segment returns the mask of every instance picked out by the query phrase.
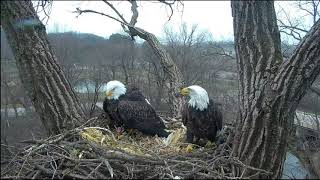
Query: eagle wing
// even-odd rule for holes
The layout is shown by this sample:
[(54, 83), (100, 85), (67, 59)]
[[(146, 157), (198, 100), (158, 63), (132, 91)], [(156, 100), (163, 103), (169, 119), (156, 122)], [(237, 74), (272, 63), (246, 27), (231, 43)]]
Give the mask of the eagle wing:
[(124, 95), (124, 99), (130, 100), (133, 101), (145, 101), (146, 99), (144, 95), (142, 93), (140, 89), (135, 86), (131, 85), (132, 86), (128, 86), (126, 94)]
[(203, 111), (196, 110), (195, 108), (191, 107), (187, 104), (185, 104), (185, 105), (182, 112), (182, 121), (185, 126), (187, 126), (187, 132), (189, 132), (195, 136), (198, 137), (206, 137), (210, 140), (214, 140), (214, 139), (216, 135), (217, 131), (222, 129), (222, 114), (217, 104), (214, 103), (213, 100), (209, 100), (209, 105), (207, 109)]
[(119, 101), (113, 100), (108, 100), (106, 97), (103, 103), (103, 108), (106, 113), (109, 117), (109, 120), (108, 125), (111, 127), (118, 126), (122, 126), (123, 124), (123, 123), (117, 112), (118, 102)]
[(188, 113), (190, 113), (188, 108), (188, 104), (186, 103), (185, 103), (182, 109), (182, 121), (185, 126), (187, 126), (187, 123), (190, 118), (190, 114)]
[(217, 131), (222, 129), (222, 122), (223, 118), (221, 110), (219, 106), (217, 105), (219, 104), (214, 103), (213, 100), (210, 100), (209, 106), (210, 108), (210, 113), (211, 115), (210, 120), (215, 126)]
[(124, 124), (127, 128), (132, 128), (137, 129), (142, 132), (148, 134), (153, 135), (157, 134), (160, 136), (167, 136), (168, 134), (165, 130), (165, 126), (161, 119), (160, 118), (150, 104), (148, 104), (145, 100), (141, 101), (120, 100), (118, 106), (117, 111)]

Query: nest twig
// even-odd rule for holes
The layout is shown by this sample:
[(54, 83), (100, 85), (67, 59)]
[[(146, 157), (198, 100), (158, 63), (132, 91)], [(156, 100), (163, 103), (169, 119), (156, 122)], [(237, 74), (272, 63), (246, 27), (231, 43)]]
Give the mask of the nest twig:
[[(1, 159), (1, 178), (5, 179), (12, 178), (26, 178), (30, 179), (47, 178), (75, 178), (79, 179), (98, 178), (106, 179), (107, 178), (198, 178), (243, 178), (243, 171), (249, 169), (257, 172), (257, 174), (262, 173), (269, 173), (263, 170), (254, 168), (246, 165), (229, 155), (230, 146), (227, 145), (219, 146), (220, 150), (214, 149), (206, 149), (202, 148), (196, 149), (190, 153), (159, 153), (156, 146), (148, 148), (150, 156), (133, 154), (108, 146), (103, 146), (99, 143), (86, 140), (81, 137), (81, 132), (90, 127), (81, 127), (69, 131), (40, 141), (36, 141), (10, 158), (5, 160)], [(110, 136), (114, 136), (110, 130), (104, 128)], [(234, 169), (240, 169), (240, 173), (235, 173)]]

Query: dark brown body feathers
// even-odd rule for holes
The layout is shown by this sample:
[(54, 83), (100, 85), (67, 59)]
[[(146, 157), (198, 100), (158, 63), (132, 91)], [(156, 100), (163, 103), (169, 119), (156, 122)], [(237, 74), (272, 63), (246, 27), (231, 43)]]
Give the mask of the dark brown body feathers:
[(221, 130), (222, 128), (222, 118), (223, 120), (222, 114), (218, 105), (213, 102), (214, 101), (210, 99), (208, 107), (204, 110), (203, 111), (197, 110), (186, 103), (183, 108), (182, 115), (182, 119), (183, 123), (187, 128), (187, 140), (189, 143), (193, 143), (193, 138), (195, 137), (199, 139), (200, 138), (206, 138), (214, 143), (217, 132)]
[(146, 134), (153, 135), (157, 135), (161, 137), (166, 137), (170, 134), (165, 131), (165, 126), (163, 122), (157, 114), (151, 105), (147, 103), (145, 98), (139, 89), (133, 86), (128, 88), (126, 94), (120, 96), (118, 100), (109, 100), (106, 98), (103, 104), (103, 108), (106, 113), (110, 116), (111, 120), (111, 126), (118, 126), (116, 127), (122, 126), (127, 129), (136, 129)]

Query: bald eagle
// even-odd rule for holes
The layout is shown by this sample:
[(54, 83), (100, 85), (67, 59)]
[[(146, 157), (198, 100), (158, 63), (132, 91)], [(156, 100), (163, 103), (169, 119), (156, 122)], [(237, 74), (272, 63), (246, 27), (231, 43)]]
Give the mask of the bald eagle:
[(163, 122), (148, 101), (141, 92), (139, 88), (132, 86), (126, 88), (125, 85), (118, 81), (114, 80), (107, 83), (106, 90), (106, 97), (104, 101), (103, 106), (104, 111), (108, 114), (111, 119), (111, 126), (115, 126), (119, 127), (122, 126), (126, 129), (136, 129), (142, 132), (149, 135), (156, 135), (156, 134), (160, 137), (166, 137), (170, 134), (164, 129), (166, 128)]
[(196, 144), (199, 143), (199, 138), (206, 138), (214, 143), (218, 131), (222, 130), (222, 118), (223, 120), (222, 114), (217, 104), (210, 98), (210, 101), (206, 90), (201, 87), (197, 85), (193, 85), (188, 87), (181, 89), (180, 94), (183, 96), (189, 96), (189, 101), (183, 106), (182, 115), (182, 119), (183, 123), (187, 128), (187, 140), (189, 143), (193, 143), (194, 136), (196, 139)]

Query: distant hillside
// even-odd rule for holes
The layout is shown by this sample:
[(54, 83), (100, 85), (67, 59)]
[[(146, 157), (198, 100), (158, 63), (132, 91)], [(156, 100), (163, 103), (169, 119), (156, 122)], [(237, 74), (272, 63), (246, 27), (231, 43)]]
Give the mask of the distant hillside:
[[(120, 34), (114, 34), (107, 38), (92, 34), (84, 33), (67, 32), (63, 33), (52, 33), (48, 34), (49, 39), (57, 57), (57, 59), (60, 65), (67, 70), (77, 66), (81, 68), (86, 67), (100, 67), (104, 68), (103, 72), (96, 73), (106, 79), (106, 74), (112, 74), (112, 76), (122, 77), (125, 72), (132, 76), (140, 72), (147, 72), (148, 69), (144, 65), (147, 61), (151, 61), (154, 57), (156, 62), (157, 57), (148, 52), (146, 48), (146, 43), (138, 44), (131, 41), (131, 37)], [(224, 83), (236, 82), (236, 61), (228, 59), (222, 63), (215, 65), (213, 62), (220, 58), (215, 59), (215, 55), (213, 55), (208, 58), (209, 63), (200, 68), (208, 68), (204, 70), (200, 69), (192, 69), (196, 65), (201, 64), (194, 61), (199, 59), (195, 56), (187, 63), (182, 64), (182, 68), (189, 68), (186, 74), (189, 75), (195, 75), (196, 79), (198, 75), (203, 84), (210, 84), (205, 82), (212, 80), (208, 73), (202, 73), (211, 71), (216, 74), (217, 78)], [(17, 69), (11, 49), (8, 44), (8, 43), (5, 35), (1, 27), (1, 70), (6, 72), (11, 77), (18, 77)], [(313, 112), (318, 112), (320, 105), (318, 96), (311, 92), (308, 92), (299, 105), (299, 109), (303, 111)], [(235, 57), (234, 46), (233, 42), (212, 42), (200, 45), (203, 47), (204, 52), (213, 47), (223, 48), (225, 53), (234, 57)], [(283, 44), (282, 49), (288, 57), (294, 49), (294, 47)], [(314, 82), (314, 87), (319, 88), (320, 86), (320, 77)], [(215, 68), (220, 65), (221, 67), (220, 72), (213, 72), (211, 68)], [(144, 76), (137, 75), (141, 82)], [(65, 71), (66, 75), (68, 73), (73, 75), (72, 71)], [(209, 91), (215, 92), (217, 90), (208, 90)], [(183, 56), (185, 54), (179, 54), (179, 56)], [(89, 75), (85, 74), (83, 76), (87, 77)], [(218, 87), (225, 88), (223, 85)], [(214, 82), (217, 84), (220, 82)], [(193, 76), (190, 79), (194, 78)]]
[(93, 44), (105, 41), (106, 39), (100, 36), (94, 35), (95, 34), (83, 33), (70, 32), (66, 32), (64, 33), (49, 33), (48, 36), (50, 40), (62, 40), (60, 39), (67, 40), (65, 39), (79, 40), (83, 43), (89, 44)]

